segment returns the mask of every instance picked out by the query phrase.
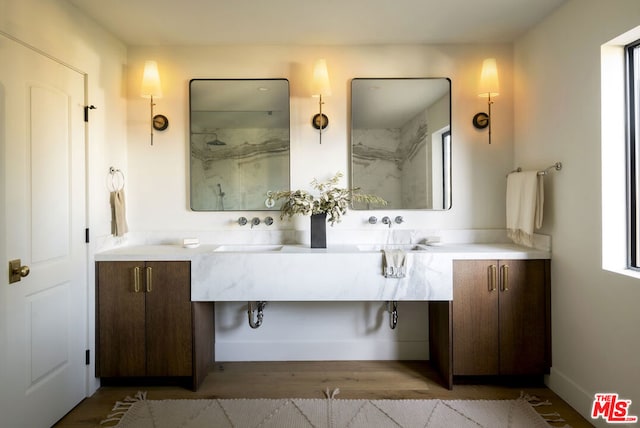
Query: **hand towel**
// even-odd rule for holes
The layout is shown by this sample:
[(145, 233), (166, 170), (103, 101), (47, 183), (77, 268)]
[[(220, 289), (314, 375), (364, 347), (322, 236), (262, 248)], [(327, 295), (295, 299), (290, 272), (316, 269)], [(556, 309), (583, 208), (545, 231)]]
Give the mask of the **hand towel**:
[(112, 216), (111, 229), (111, 233), (119, 238), (129, 231), (126, 219), (124, 189), (119, 190), (110, 193), (110, 199)]
[(537, 174), (536, 170), (510, 173), (507, 178), (506, 207), (506, 224), (508, 236), (513, 242), (518, 244), (533, 247), (533, 230), (538, 229), (542, 226), (544, 197), (543, 176)]
[(396, 249), (388, 249), (384, 250), (383, 249), (384, 255), (383, 273), (386, 278), (404, 278), (406, 275), (406, 252), (402, 250)]

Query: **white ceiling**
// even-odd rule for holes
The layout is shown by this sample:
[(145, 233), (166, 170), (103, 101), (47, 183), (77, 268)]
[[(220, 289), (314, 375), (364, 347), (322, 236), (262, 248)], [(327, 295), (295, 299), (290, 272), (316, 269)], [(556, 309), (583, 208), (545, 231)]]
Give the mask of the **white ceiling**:
[(401, 128), (408, 122), (416, 117), (419, 113), (423, 112), (438, 100), (446, 95), (450, 97), (450, 80), (442, 78), (376, 79), (353, 79), (351, 83), (352, 121), (352, 127), (366, 129)]
[(236, 44), (335, 45), (440, 43), (488, 43), (512, 41), (567, 0), (327, 0), (314, 2), (305, 0), (66, 0), (76, 6), (128, 45), (203, 45)]

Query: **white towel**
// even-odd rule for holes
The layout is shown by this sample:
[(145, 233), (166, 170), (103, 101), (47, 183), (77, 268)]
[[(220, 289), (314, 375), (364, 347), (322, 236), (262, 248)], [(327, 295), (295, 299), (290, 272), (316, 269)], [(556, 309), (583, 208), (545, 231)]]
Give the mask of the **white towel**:
[(534, 228), (538, 229), (542, 226), (544, 197), (543, 176), (537, 174), (536, 170), (510, 173), (507, 178), (506, 207), (506, 224), (508, 236), (515, 243), (532, 247)]
[(124, 188), (116, 191), (110, 192), (110, 199), (112, 216), (111, 229), (112, 234), (118, 237), (122, 236), (129, 231), (126, 219), (125, 201), (124, 194)]
[(402, 250), (396, 249), (387, 249), (383, 250), (384, 254), (384, 260), (383, 273), (386, 278), (404, 278), (406, 275), (406, 252)]

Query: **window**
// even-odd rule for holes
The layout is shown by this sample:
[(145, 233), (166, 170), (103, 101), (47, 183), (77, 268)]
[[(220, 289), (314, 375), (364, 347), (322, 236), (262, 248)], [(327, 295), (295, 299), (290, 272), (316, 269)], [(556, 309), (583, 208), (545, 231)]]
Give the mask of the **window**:
[(443, 209), (447, 209), (451, 208), (452, 201), (451, 198), (451, 172), (450, 168), (451, 164), (451, 132), (452, 131), (448, 130), (442, 134), (443, 167), (443, 174), (442, 181), (444, 185), (443, 198), (442, 205)]
[(640, 40), (625, 46), (626, 56), (626, 79), (627, 95), (626, 99), (627, 123), (628, 192), (628, 262), (629, 268), (640, 269)]
[(602, 269), (640, 280), (640, 121), (638, 116), (640, 112), (640, 25), (630, 30), (601, 45), (600, 107), (601, 121), (601, 176), (602, 220), (601, 225), (602, 247)]

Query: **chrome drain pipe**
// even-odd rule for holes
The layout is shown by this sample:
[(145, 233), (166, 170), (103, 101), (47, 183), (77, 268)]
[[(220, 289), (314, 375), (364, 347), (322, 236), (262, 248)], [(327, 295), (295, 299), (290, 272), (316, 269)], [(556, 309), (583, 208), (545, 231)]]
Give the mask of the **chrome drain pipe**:
[(387, 301), (387, 312), (389, 312), (389, 325), (391, 329), (395, 329), (397, 325), (398, 318), (397, 301)]
[[(259, 328), (262, 324), (264, 315), (263, 312), (267, 302), (263, 301), (259, 301), (253, 302), (249, 301), (248, 304), (248, 321), (251, 328), (255, 329)], [(254, 314), (257, 310), (257, 314), (254, 320)], [(254, 304), (255, 303), (256, 307), (254, 310)]]

